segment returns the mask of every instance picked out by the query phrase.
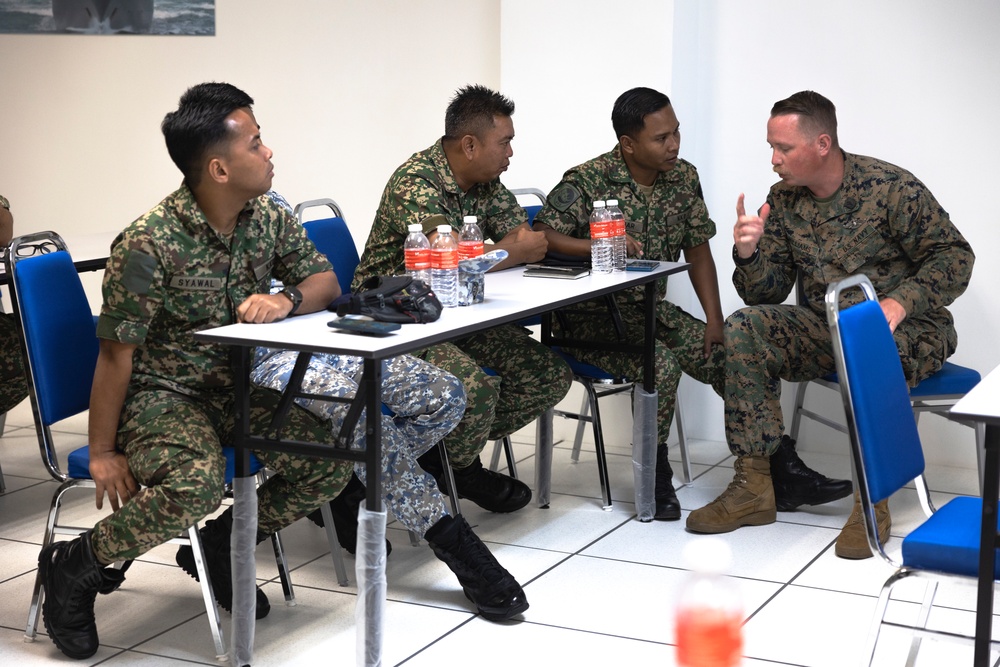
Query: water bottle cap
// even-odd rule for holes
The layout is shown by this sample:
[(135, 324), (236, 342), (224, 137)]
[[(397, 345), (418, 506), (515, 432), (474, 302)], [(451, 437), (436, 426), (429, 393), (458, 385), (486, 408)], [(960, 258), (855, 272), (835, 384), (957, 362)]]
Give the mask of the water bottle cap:
[(467, 216), (463, 216), (463, 222), (466, 223), (477, 223), (477, 216), (471, 215)]
[(420, 232), (422, 231), (422, 227), (419, 223), (416, 223), (408, 225), (408, 231), (411, 232)]
[(452, 230), (451, 226), (447, 224), (437, 225), (437, 232), (442, 234), (444, 233), (448, 233), (450, 234)]
[(618, 206), (618, 200), (614, 199), (611, 199), (607, 200), (606, 205), (609, 207), (613, 207)]
[(716, 537), (696, 537), (683, 548), (682, 557), (686, 566), (694, 571), (709, 574), (723, 574), (732, 566), (732, 552), (728, 542)]
[(605, 207), (605, 201), (603, 200), (595, 200), (593, 204), (594, 208), (601, 208)]

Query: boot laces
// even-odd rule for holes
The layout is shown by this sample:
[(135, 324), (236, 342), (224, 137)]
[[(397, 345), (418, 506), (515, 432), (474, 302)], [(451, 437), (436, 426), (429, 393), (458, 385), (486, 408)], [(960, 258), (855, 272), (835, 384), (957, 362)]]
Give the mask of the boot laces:
[(456, 554), (472, 573), (481, 577), (488, 582), (493, 583), (501, 581), (508, 573), (498, 562), (482, 541), (478, 539), (466, 525), (461, 525), (459, 547)]

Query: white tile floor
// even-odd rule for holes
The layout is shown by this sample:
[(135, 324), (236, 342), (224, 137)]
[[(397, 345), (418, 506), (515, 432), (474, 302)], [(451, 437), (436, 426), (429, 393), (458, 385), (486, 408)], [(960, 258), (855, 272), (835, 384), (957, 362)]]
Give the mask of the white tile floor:
[[(573, 465), (565, 443), (556, 451), (551, 507), (543, 510), (533, 504), (512, 515), (489, 514), (466, 501), (463, 512), (495, 554), (523, 585), (532, 606), (520, 621), (494, 625), (475, 616), (450, 572), (425, 545), (410, 547), (406, 533), (391, 523), (388, 532), (394, 547), (389, 563), (383, 664), (413, 666), (674, 665), (673, 600), (686, 574), (680, 557), (684, 544), (699, 537), (686, 532), (683, 522), (638, 523), (633, 517), (631, 463), (627, 449), (614, 446), (610, 463), (615, 502), (614, 511), (602, 511), (592, 454)], [(733, 576), (742, 593), (746, 612), (744, 665), (844, 666), (858, 663), (878, 591), (890, 569), (879, 560), (845, 561), (833, 556), (833, 542), (851, 507), (849, 498), (823, 507), (782, 514), (774, 525), (741, 529), (725, 537), (734, 552)], [(102, 647), (85, 665), (217, 665), (196, 583), (173, 564), (173, 546), (154, 549), (130, 570), (125, 586), (111, 596), (100, 596), (95, 606)], [(258, 578), (272, 601), (272, 612), (256, 628), (255, 665), (351, 664), (355, 661), (354, 586), (338, 587), (323, 532), (305, 520), (284, 531), (298, 603), (285, 606), (267, 545), (258, 554)], [(41, 467), (27, 401), (9, 415), (0, 450), (7, 491), (0, 500), (0, 666), (69, 663), (41, 631), (33, 644), (22, 640), (45, 514), (55, 485)], [(731, 479), (731, 457), (722, 442), (691, 442), (695, 481), (678, 492), (685, 514), (713, 499)], [(974, 590), (962, 587), (958, 592), (944, 591), (931, 618), (947, 627), (971, 630)], [(938, 504), (956, 493), (975, 493), (975, 475), (971, 470), (934, 468), (929, 475)], [(971, 647), (925, 640), (917, 665), (970, 664)], [(905, 534), (921, 517), (914, 493), (903, 491), (891, 500), (895, 534)], [(904, 664), (909, 640), (900, 631), (884, 630), (876, 658), (877, 665)], [(846, 446), (842, 455), (804, 451), (808, 464), (834, 477), (849, 476)], [(520, 477), (533, 482), (533, 430), (527, 429), (515, 438)], [(85, 442), (86, 419), (77, 417), (61, 425), (59, 440), (66, 451)], [(891, 605), (890, 614), (897, 618), (913, 617), (921, 590), (909, 588)], [(71, 510), (84, 526), (97, 516), (90, 496), (77, 500)]]

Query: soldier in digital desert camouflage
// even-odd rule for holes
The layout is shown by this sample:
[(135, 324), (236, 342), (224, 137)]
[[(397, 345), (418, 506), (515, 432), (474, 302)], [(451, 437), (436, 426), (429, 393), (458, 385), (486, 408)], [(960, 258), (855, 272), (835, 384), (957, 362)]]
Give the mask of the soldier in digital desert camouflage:
[[(780, 403), (781, 379), (799, 383), (824, 376), (836, 370), (824, 307), (826, 286), (854, 274), (864, 274), (872, 281), (897, 345), (905, 375), (911, 387), (938, 370), (957, 347), (957, 335), (948, 306), (967, 289), (975, 260), (972, 249), (926, 186), (911, 173), (887, 162), (843, 151), (839, 146), (835, 106), (826, 97), (805, 90), (773, 105), (767, 127), (767, 140), (772, 150), (772, 167), (782, 180), (772, 187), (758, 214), (746, 214), (743, 195), (739, 195), (734, 233), (734, 285), (747, 306), (727, 318), (725, 329), (726, 364), (725, 413), (727, 440), (736, 459), (734, 480), (714, 502), (689, 514), (687, 528), (697, 532), (724, 532), (746, 525), (761, 525), (775, 521), (775, 498), (766, 458), (780, 445), (784, 428)], [(870, 558), (858, 501), (836, 544), (836, 555), (847, 558)], [(891, 521), (886, 500), (876, 506), (876, 517), (883, 540), (888, 539)], [(803, 303), (780, 306), (799, 281)], [(862, 298), (859, 293), (845, 293), (843, 306)]]

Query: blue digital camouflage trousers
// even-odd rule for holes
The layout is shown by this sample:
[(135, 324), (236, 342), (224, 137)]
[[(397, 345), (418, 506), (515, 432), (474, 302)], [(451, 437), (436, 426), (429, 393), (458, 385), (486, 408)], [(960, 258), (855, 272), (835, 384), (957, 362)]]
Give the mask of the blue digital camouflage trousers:
[[(143, 486), (139, 492), (118, 510), (95, 525), (93, 541), (96, 554), (104, 562), (132, 559), (174, 537), (218, 508), (224, 496), (225, 459), (222, 447), (233, 440), (235, 395), (231, 389), (213, 394), (205, 391), (195, 398), (166, 390), (148, 389), (127, 397), (123, 407), (116, 444), (125, 453), (132, 475)], [(258, 490), (258, 531), (270, 534), (290, 524), (341, 493), (351, 474), (350, 462), (258, 450), (255, 455), (274, 473)], [(283, 434), (289, 439), (333, 443), (329, 427), (303, 409), (292, 408)], [(277, 406), (279, 394), (268, 390), (254, 390), (251, 395), (250, 420), (253, 432), (264, 433)]]
[[(435, 479), (418, 466), (417, 458), (437, 443), (460, 422), (466, 407), (465, 393), (461, 382), (452, 375), (409, 354), (382, 361), (382, 402), (394, 414), (382, 416), (382, 469), (384, 498), (388, 511), (408, 529), (423, 537), (424, 532), (449, 513)], [(356, 396), (363, 368), (360, 357), (326, 354), (313, 354), (302, 384), (303, 391), (312, 394), (348, 398)], [(287, 384), (299, 353), (261, 348), (255, 352), (251, 380), (253, 385), (281, 391)], [(326, 422), (334, 434), (338, 433), (348, 410), (347, 404), (315, 399), (299, 398), (296, 403)], [(365, 415), (355, 429), (352, 447), (361, 449), (365, 443)], [(364, 480), (364, 464), (355, 464), (359, 477)]]

